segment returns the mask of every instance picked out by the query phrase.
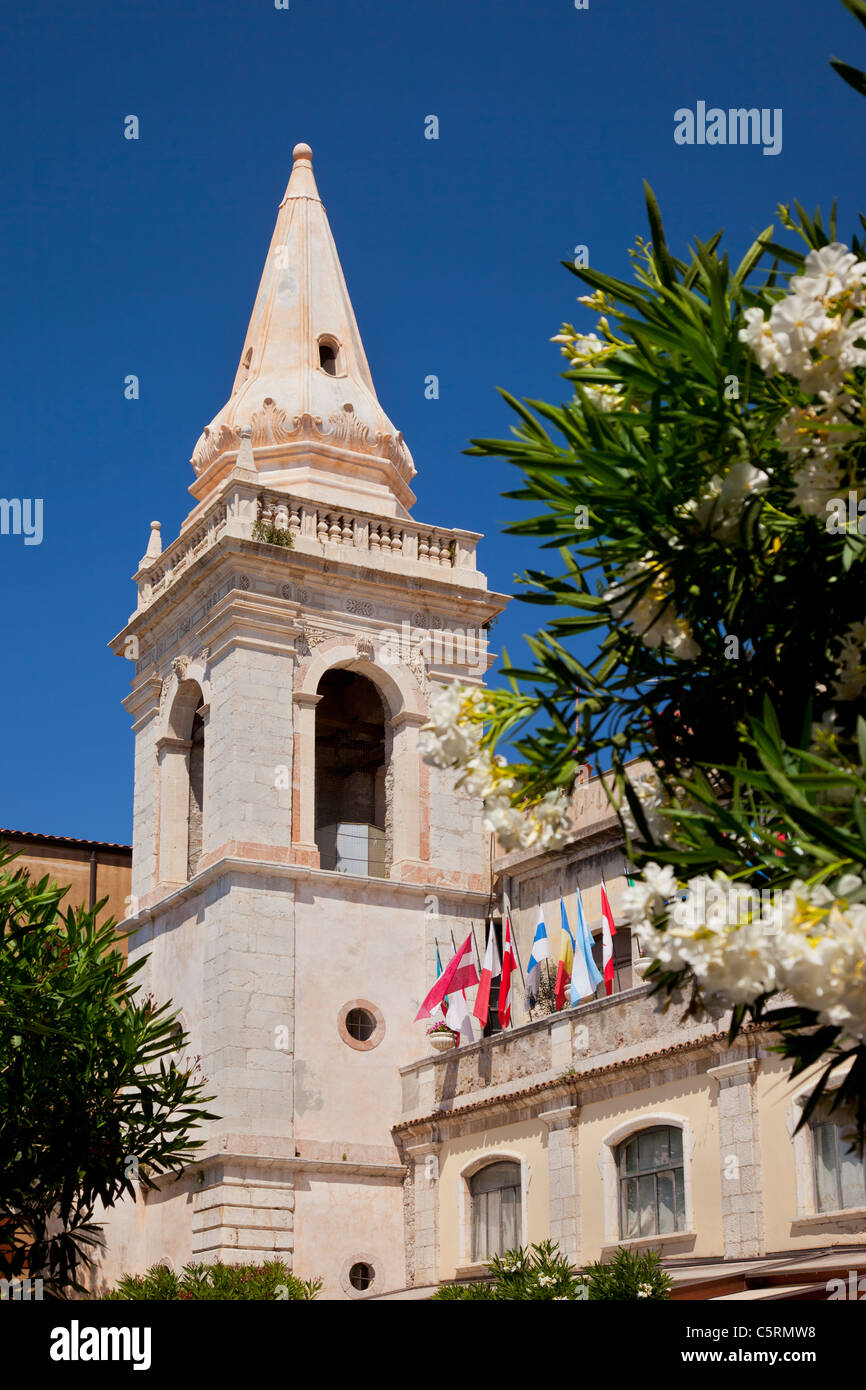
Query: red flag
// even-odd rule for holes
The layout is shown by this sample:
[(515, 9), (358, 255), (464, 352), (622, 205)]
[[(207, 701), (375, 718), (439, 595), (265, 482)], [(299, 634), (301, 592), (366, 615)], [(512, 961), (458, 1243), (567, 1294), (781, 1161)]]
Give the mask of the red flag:
[(498, 1013), (501, 1026), (505, 1028), (510, 1027), (511, 1017), (511, 976), (516, 966), (513, 948), (510, 916), (506, 911), (506, 921), (503, 945), (503, 954), (499, 995)]
[(487, 928), (489, 932), (480, 983), (473, 1011), (474, 1015), (484, 1028), (488, 1020), (491, 985), (493, 977), (500, 973), (501, 966), (494, 927), (492, 921)]
[[(440, 1005), (447, 994), (480, 982), (472, 955), (471, 948), (472, 937), (470, 932), (462, 945), (445, 968), (428, 994), (422, 1004), (415, 1021), (431, 1016), (432, 1012)], [(469, 951), (468, 959), (464, 959)]]
[(601, 900), (602, 914), (604, 919), (602, 932), (603, 944), (603, 972), (607, 996), (611, 995), (613, 989), (614, 975), (614, 951), (612, 938), (616, 933), (616, 928), (603, 877), (601, 883)]

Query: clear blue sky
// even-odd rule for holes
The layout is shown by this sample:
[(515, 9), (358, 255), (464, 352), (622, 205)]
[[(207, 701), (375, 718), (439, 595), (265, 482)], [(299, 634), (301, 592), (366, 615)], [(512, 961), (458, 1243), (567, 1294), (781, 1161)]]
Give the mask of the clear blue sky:
[[(145, 5), (91, 1), (82, 7), (34, 0), (8, 10), (2, 87), (6, 221), (3, 312), (4, 452), (0, 496), (44, 498), (44, 540), (38, 547), (0, 535), (0, 618), (3, 644), (1, 825), (124, 842), (131, 833), (132, 739), (122, 701), (130, 670), (104, 646), (135, 606), (131, 578), (155, 517), (171, 540), (190, 505), (188, 460), (199, 433), (228, 395), (295, 142), (308, 141), (382, 404), (406, 437), (417, 464), (418, 518), (485, 532), (480, 561), (494, 588), (512, 590), (514, 573), (536, 559), (531, 546), (500, 534), (518, 510), (499, 495), (518, 480), (508, 468), (461, 456), (469, 437), (504, 433), (510, 416), (495, 391), (562, 400), (561, 359), (549, 339), (564, 319), (593, 325), (574, 302), (580, 286), (558, 263), (584, 242), (596, 267), (628, 274), (627, 249), (644, 227), (641, 179), (655, 186), (674, 247), (724, 226), (736, 251), (771, 219), (777, 202), (797, 197), (809, 207), (840, 197), (841, 229), (850, 228), (859, 204), (866, 106), (827, 66), (831, 53), (866, 68), (866, 33), (836, 0), (594, 0), (581, 12), (568, 0), (292, 0), (286, 12), (266, 0), (151, 0)], [(712, 105), (783, 108), (783, 152), (675, 145), (673, 112), (700, 100)], [(516, 603), (494, 634), (517, 656), (521, 634), (539, 611)], [(125, 401), (122, 380), (130, 372), (141, 377), (141, 400)], [(123, 118), (140, 117), (140, 141), (123, 139)], [(440, 400), (424, 400), (424, 377), (440, 376)], [(439, 116), (439, 142), (424, 140), (424, 117)]]

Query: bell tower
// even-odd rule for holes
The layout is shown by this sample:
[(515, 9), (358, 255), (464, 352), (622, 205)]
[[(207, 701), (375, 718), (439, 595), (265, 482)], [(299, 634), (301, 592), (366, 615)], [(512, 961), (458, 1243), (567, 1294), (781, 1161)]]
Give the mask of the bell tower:
[(322, 1275), (327, 1297), (405, 1286), (404, 1164), (390, 1133), (401, 1112), (401, 1072), (426, 1049), (423, 1028), (411, 1021), (434, 977), (437, 944), (443, 956), (482, 918), (489, 888), (489, 847), (476, 802), (454, 793), (449, 774), (422, 763), (417, 735), (440, 682), (481, 683), (488, 666), (486, 629), (505, 604), (474, 565), (478, 534), (414, 519), (413, 457), (378, 401), (327, 217), (318, 193), (308, 145), (297, 145), (230, 397), (200, 436), (193, 453), (192, 508), (176, 538), (164, 547), (157, 522), (136, 575), (138, 607), (111, 646), (135, 664), (127, 701), (135, 739), (133, 896), (128, 921), (130, 956), (148, 955), (142, 986), (179, 1007), (220, 1118), (208, 1126), (202, 1156), (181, 1180), (108, 1213), (103, 1280), (159, 1261), (285, 1259), (300, 1276)]

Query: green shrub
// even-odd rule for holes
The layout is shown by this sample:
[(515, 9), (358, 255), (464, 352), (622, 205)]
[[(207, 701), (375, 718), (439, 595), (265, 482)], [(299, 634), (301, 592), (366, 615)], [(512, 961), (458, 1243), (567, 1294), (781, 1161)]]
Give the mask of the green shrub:
[(526, 1248), (511, 1250), (500, 1257), (495, 1257), (487, 1264), (492, 1277), (489, 1283), (475, 1283), (464, 1285), (444, 1285), (432, 1297), (437, 1300), (470, 1299), (491, 1299), (499, 1301), (544, 1301), (586, 1298), (585, 1285), (578, 1271), (574, 1269), (555, 1243), (545, 1241)]
[(545, 1241), (528, 1247), (510, 1251), (489, 1261), (490, 1281), (442, 1285), (433, 1296), (433, 1300), (558, 1301), (669, 1299), (672, 1280), (662, 1269), (660, 1255), (655, 1251), (637, 1252), (620, 1248), (609, 1263), (591, 1262), (582, 1273), (571, 1265), (554, 1242)]
[(143, 1275), (124, 1275), (114, 1290), (104, 1295), (105, 1300), (128, 1301), (142, 1300), (195, 1301), (215, 1300), (222, 1301), (258, 1300), (263, 1301), (313, 1301), (322, 1287), (321, 1279), (299, 1280), (282, 1261), (274, 1260), (261, 1266), (249, 1264), (228, 1265), (218, 1261), (213, 1264), (188, 1263), (179, 1276), (165, 1264), (154, 1265)]
[(671, 1278), (661, 1267), (661, 1257), (655, 1249), (641, 1252), (620, 1248), (610, 1262), (595, 1261), (587, 1265), (585, 1272), (591, 1301), (608, 1299), (619, 1300), (634, 1300), (644, 1298), (652, 1300), (666, 1300), (670, 1298)]
[(491, 1284), (480, 1282), (472, 1282), (464, 1284), (446, 1284), (441, 1286), (433, 1296), (434, 1300), (441, 1301), (464, 1300), (493, 1300), (497, 1297)]
[(257, 520), (253, 525), (251, 533), (252, 539), (287, 548), (294, 548), (294, 543), (291, 532), (287, 529), (281, 528), (272, 523)]

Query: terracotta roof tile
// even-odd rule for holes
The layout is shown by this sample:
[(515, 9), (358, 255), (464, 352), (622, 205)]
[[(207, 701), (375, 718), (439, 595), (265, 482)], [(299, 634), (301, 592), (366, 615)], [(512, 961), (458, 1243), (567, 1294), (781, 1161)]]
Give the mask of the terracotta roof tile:
[(8, 836), (32, 842), (48, 842), (60, 845), (72, 845), (126, 851), (131, 852), (132, 847), (128, 845), (96, 840), (83, 839), (67, 836), (58, 836), (37, 832), (22, 831), (9, 828), (0, 828), (0, 840)]
[[(462, 1106), (438, 1110), (426, 1115), (402, 1122), (392, 1127), (394, 1133), (433, 1121), (464, 1115), (558, 1089), (577, 1090), (588, 1080), (632, 1068), (647, 1062), (665, 1058), (707, 1045), (726, 1041), (728, 1034), (726, 1030), (695, 1038), (579, 1073), (560, 1077), (515, 1091), (481, 1099)], [(740, 1036), (765, 1031), (771, 1026), (766, 1023), (745, 1025)]]

